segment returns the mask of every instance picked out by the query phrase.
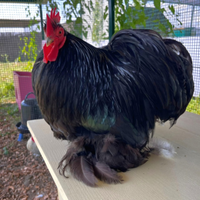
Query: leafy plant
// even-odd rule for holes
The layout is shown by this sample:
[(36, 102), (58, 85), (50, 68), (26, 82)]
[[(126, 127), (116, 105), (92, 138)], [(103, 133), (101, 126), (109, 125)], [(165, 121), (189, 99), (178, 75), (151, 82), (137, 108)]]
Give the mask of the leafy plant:
[(199, 114), (200, 116), (200, 94), (199, 97), (193, 97), (189, 104), (187, 108), (187, 111), (190, 112), (197, 114)]
[[(32, 70), (33, 62), (34, 61), (36, 60), (37, 54), (38, 53), (37, 49), (37, 45), (35, 40), (36, 32), (37, 31), (33, 31), (29, 34), (31, 34), (31, 36), (29, 40), (28, 37), (21, 38), (19, 39), (24, 41), (24, 46), (23, 48), (19, 47), (21, 51), (21, 54), (25, 56), (25, 59), (27, 62), (28, 60), (26, 68), (25, 66), (24, 69), (25, 70), (31, 71)], [(21, 61), (21, 57), (20, 58), (19, 56), (18, 61)]]
[[(133, 28), (145, 28), (147, 24), (146, 23), (147, 21), (150, 17), (145, 14), (145, 9), (146, 1), (144, 0), (115, 0), (115, 30), (116, 32), (122, 29)], [(151, 16), (152, 17), (155, 13), (159, 13), (164, 16), (163, 14), (165, 14), (171, 17), (174, 17), (181, 25), (181, 23), (178, 18), (178, 16), (175, 12), (173, 5), (169, 5), (168, 8), (169, 8), (169, 12), (164, 8), (161, 7), (161, 0), (154, 0), (154, 7), (156, 7), (152, 9)], [(167, 18), (165, 19), (167, 24), (163, 24), (159, 18), (152, 21), (153, 27), (154, 25), (153, 29), (159, 30), (160, 34), (166, 35), (173, 34), (173, 26)]]
[(14, 96), (15, 94), (14, 90), (14, 86), (13, 82), (4, 82), (0, 84), (1, 89), (0, 90), (0, 99), (3, 99)]
[(8, 62), (6, 63), (2, 63), (0, 64), (1, 66), (0, 90), (0, 104), (3, 103), (5, 103), (11, 101), (15, 101), (15, 95), (13, 79), (13, 71), (23, 71), (26, 66), (27, 66), (27, 62), (18, 62), (10, 63), (12, 62)]
[(65, 0), (63, 4), (65, 10), (64, 13), (67, 20), (66, 19), (66, 23), (69, 27), (71, 33), (79, 37), (83, 38), (83, 37), (87, 38), (88, 32), (88, 30), (91, 30), (91, 26), (90, 23), (91, 19), (90, 15), (93, 10), (94, 10), (93, 3), (91, 0), (90, 1), (74, 0), (76, 1), (70, 0)]
[(101, 1), (95, 0), (95, 5), (93, 14), (93, 18), (92, 35), (92, 40), (98, 44), (100, 43), (100, 42), (103, 38), (103, 1)]
[[(65, 0), (63, 4), (65, 11), (64, 10), (66, 21), (66, 23), (69, 29), (68, 31), (73, 34), (81, 38), (86, 39), (87, 39), (88, 35), (88, 32), (91, 31), (92, 37), (92, 41), (97, 43), (97, 45), (104, 39), (109, 39), (105, 37), (109, 31), (103, 27), (103, 20), (106, 20), (108, 16), (108, 6), (106, 6), (104, 10), (103, 4), (104, 0), (96, 0), (94, 1), (90, 0), (86, 1), (82, 0)], [(105, 29), (107, 32), (104, 32)]]
[(4, 58), (4, 62), (8, 63), (9, 62), (8, 59), (9, 56), (6, 54), (1, 54), (1, 58), (2, 56)]
[[(124, 0), (126, 1), (120, 0), (116, 0), (115, 3), (115, 30), (116, 32), (122, 29), (132, 28), (136, 28), (136, 25), (141, 25), (145, 26), (147, 17), (145, 16), (144, 9), (144, 2), (140, 2), (136, 0), (133, 0), (134, 6), (131, 5), (131, 1), (129, 0)], [(136, 8), (134, 9), (132, 8)]]
[(17, 60), (20, 62), (21, 61), (21, 57), (22, 55), (24, 56), (26, 61), (27, 61), (27, 65), (22, 70), (31, 71), (33, 66), (33, 61), (35, 61), (37, 57), (38, 51), (36, 40), (36, 35), (38, 30), (39, 31), (40, 30), (40, 26), (38, 24), (35, 28), (35, 30), (34, 31), (33, 24), (36, 24), (36, 17), (40, 16), (39, 15), (39, 8), (36, 13), (36, 14), (37, 15), (32, 18), (31, 17), (31, 13), (28, 5), (26, 9), (25, 10), (29, 13), (26, 16), (31, 18), (29, 26), (30, 33), (30, 37), (22, 37), (19, 39), (24, 41), (24, 45), (23, 48), (19, 47), (20, 48), (20, 52), (21, 56), (19, 56)]

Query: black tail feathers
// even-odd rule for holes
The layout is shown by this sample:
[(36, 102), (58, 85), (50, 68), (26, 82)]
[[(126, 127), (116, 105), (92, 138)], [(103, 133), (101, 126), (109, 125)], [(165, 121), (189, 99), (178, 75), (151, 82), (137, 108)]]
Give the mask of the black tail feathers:
[(189, 53), (185, 47), (182, 43), (172, 39), (163, 39), (164, 43), (172, 49), (179, 55), (183, 56), (184, 58), (190, 62), (191, 65), (192, 63), (192, 59)]

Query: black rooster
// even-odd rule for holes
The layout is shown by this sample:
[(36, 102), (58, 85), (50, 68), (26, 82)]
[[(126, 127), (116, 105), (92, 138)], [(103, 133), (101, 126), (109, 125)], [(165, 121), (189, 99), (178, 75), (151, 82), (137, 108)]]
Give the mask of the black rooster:
[(32, 72), (32, 81), (37, 100), (45, 120), (50, 126), (56, 138), (67, 140), (71, 142), (69, 149), (61, 161), (59, 166), (63, 175), (68, 165), (75, 178), (90, 186), (96, 186), (97, 178), (108, 183), (117, 183), (121, 181), (121, 177), (116, 173), (120, 171), (125, 172), (130, 168), (136, 167), (144, 163), (147, 159), (148, 153), (146, 147), (155, 127), (156, 120), (163, 122), (170, 120), (173, 125), (186, 108), (193, 94), (194, 86), (192, 74), (192, 61), (189, 53), (181, 43), (171, 39), (164, 39), (156, 32), (152, 30), (122, 30), (115, 34), (106, 47), (97, 48), (76, 37), (68, 32), (59, 24), (60, 18), (59, 13), (55, 14), (56, 10), (52, 10), (49, 18), (47, 14), (47, 21), (44, 30), (48, 38), (43, 50), (39, 53)]

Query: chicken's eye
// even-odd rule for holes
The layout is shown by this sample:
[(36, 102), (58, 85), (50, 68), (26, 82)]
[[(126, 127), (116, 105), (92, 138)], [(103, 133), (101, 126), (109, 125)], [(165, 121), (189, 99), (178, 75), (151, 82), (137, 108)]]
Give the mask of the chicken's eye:
[(60, 35), (64, 32), (60, 29), (59, 31), (58, 31), (59, 36)]

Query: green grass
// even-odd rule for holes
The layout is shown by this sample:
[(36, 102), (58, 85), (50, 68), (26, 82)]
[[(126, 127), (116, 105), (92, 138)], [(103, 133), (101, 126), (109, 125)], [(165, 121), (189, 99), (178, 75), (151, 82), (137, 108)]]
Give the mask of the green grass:
[(7, 63), (0, 63), (0, 75), (1, 73), (0, 80), (0, 102), (6, 102), (11, 100), (12, 102), (15, 98), (14, 84), (13, 79), (13, 71), (28, 71), (26, 70), (27, 68), (28, 62), (9, 62)]
[(5, 115), (6, 117), (6, 115), (14, 117), (19, 112), (17, 104), (13, 103), (8, 103), (0, 105), (0, 114), (2, 111)]
[(187, 108), (187, 111), (193, 113), (200, 115), (200, 96), (198, 97), (193, 97), (189, 104)]

